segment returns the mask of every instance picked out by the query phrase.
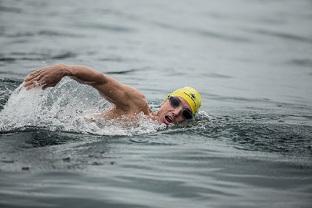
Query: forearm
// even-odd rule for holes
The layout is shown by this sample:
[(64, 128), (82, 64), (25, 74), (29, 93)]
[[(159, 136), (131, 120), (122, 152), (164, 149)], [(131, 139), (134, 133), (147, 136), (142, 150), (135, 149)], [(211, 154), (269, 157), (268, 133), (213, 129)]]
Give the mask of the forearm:
[(127, 95), (132, 93), (133, 89), (127, 86), (112, 78), (89, 67), (81, 65), (64, 65), (65, 76), (69, 76), (79, 82), (90, 85), (99, 91), (99, 93), (109, 101), (115, 104), (117, 108), (124, 109), (128, 109), (128, 99)]
[(85, 84), (94, 85), (100, 85), (104, 84), (108, 81), (108, 77), (102, 73), (101, 73), (90, 67), (85, 66), (81, 65), (61, 65), (60, 67), (62, 68), (64, 72), (64, 76), (68, 76), (76, 80)]
[(111, 102), (115, 104), (117, 104), (117, 106), (122, 106), (121, 101), (125, 100), (124, 95), (127, 87), (111, 77), (107, 76), (104, 74), (99, 72), (92, 68), (86, 66), (80, 65), (64, 65), (61, 67), (65, 70), (64, 71), (65, 76), (68, 76), (72, 78), (81, 83), (90, 85), (91, 86), (98, 90), (101, 95)]
[(43, 90), (49, 87), (54, 87), (58, 83), (66, 76), (68, 76), (84, 84), (88, 84), (98, 90), (100, 94), (116, 105), (118, 108), (127, 109), (128, 103), (129, 95), (138, 94), (132, 92), (135, 90), (131, 88), (110, 77), (103, 74), (89, 67), (81, 65), (71, 65), (57, 64), (55, 65), (47, 66), (36, 70), (30, 73), (24, 80), (24, 87), (28, 90), (32, 88), (40, 86)]

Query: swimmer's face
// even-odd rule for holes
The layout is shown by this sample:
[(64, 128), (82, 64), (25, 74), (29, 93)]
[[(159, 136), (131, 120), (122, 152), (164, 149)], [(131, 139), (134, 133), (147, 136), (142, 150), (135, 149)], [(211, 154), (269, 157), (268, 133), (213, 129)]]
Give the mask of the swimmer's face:
[(184, 121), (192, 118), (191, 108), (190, 107), (184, 99), (180, 97), (171, 97), (165, 101), (161, 106), (158, 112), (158, 121), (159, 123), (163, 123), (167, 125), (180, 123)]

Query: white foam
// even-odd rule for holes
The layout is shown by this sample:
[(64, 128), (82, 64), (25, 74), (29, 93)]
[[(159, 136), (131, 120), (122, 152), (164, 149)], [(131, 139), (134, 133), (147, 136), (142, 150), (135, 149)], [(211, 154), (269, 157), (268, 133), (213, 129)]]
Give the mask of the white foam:
[(46, 128), (55, 131), (55, 130), (77, 132), (88, 133), (102, 135), (129, 135), (142, 134), (154, 132), (163, 127), (142, 114), (137, 115), (136, 122), (125, 122), (125, 119), (111, 120), (106, 120), (102, 119), (93, 123), (84, 118), (89, 114), (102, 112), (111, 105), (89, 86), (81, 85), (70, 79), (64, 79), (58, 86), (44, 90), (38, 89), (27, 90), (20, 85), (11, 95), (3, 109), (0, 113), (0, 131), (12, 131), (23, 128), (32, 127)]

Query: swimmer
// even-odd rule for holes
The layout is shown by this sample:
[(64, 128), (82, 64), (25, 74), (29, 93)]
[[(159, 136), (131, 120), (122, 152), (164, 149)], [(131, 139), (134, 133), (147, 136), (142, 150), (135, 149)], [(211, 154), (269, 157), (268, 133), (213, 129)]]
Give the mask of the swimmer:
[(43, 90), (49, 87), (54, 87), (57, 83), (61, 81), (63, 77), (67, 76), (79, 82), (80, 83), (89, 85), (96, 89), (103, 97), (114, 105), (111, 109), (100, 114), (101, 117), (106, 118), (117, 118), (122, 116), (131, 117), (142, 112), (149, 117), (161, 124), (163, 123), (167, 125), (176, 124), (193, 119), (201, 105), (201, 96), (198, 91), (191, 87), (184, 87), (174, 91), (169, 94), (161, 105), (158, 111), (152, 112), (144, 95), (136, 89), (121, 83), (115, 79), (86, 66), (80, 65), (71, 65), (57, 64), (40, 68), (30, 73), (24, 80), (23, 86), (28, 90), (37, 87), (41, 87)]

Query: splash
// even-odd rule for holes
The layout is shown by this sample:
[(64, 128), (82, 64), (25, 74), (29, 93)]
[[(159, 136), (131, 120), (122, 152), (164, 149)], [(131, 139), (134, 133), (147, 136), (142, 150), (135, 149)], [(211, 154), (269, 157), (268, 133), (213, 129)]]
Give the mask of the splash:
[(52, 131), (64, 131), (102, 135), (134, 135), (155, 132), (161, 128), (165, 128), (142, 114), (137, 115), (136, 122), (124, 122), (125, 118), (113, 120), (101, 120), (97, 122), (91, 122), (85, 118), (91, 114), (102, 112), (111, 106), (105, 99), (101, 98), (95, 90), (88, 86), (82, 85), (68, 78), (65, 79), (56, 87), (45, 90), (37, 89), (27, 90), (20, 85), (11, 95), (3, 109), (0, 113), (0, 132), (9, 132), (21, 130), (27, 130), (27, 128), (45, 128)]

